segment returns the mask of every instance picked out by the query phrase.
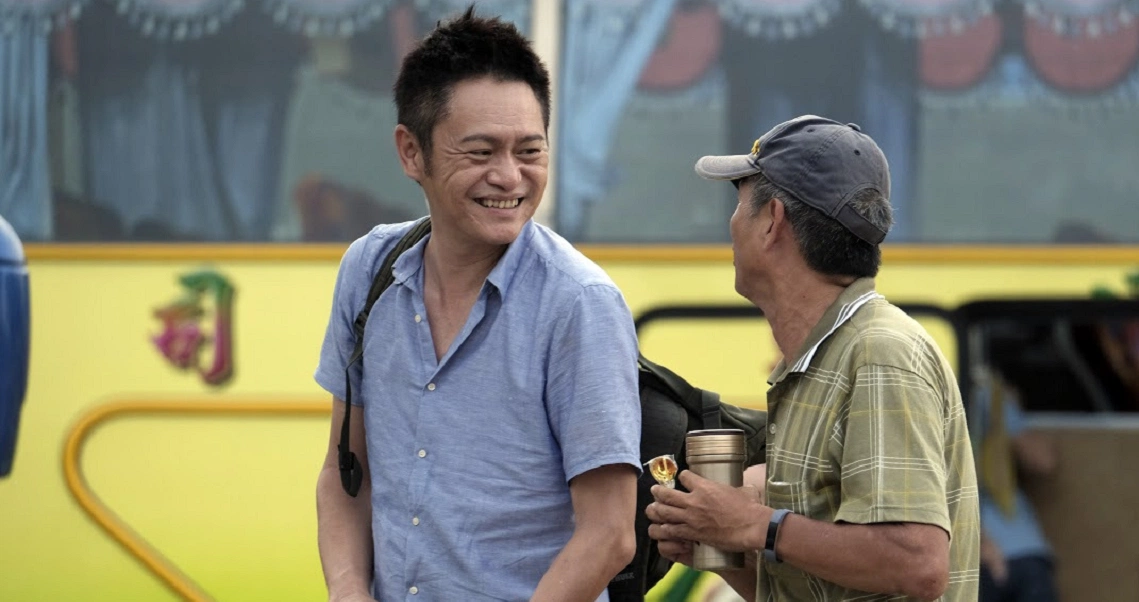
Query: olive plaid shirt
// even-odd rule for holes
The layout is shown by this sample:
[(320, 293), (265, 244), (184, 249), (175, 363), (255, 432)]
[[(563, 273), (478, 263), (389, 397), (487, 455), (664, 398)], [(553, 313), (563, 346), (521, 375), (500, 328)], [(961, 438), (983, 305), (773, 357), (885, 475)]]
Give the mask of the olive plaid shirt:
[[(784, 508), (819, 521), (856, 523), (913, 522), (937, 525), (951, 535), (949, 585), (942, 601), (977, 601), (979, 554), (979, 513), (975, 469), (962, 401), (952, 369), (931, 338), (919, 324), (874, 291), (874, 280), (864, 277), (845, 290), (811, 332), (792, 366), (779, 363), (769, 380), (766, 502), (775, 509)], [(901, 596), (874, 595), (843, 588), (783, 563), (771, 564), (759, 561), (756, 601), (825, 600), (905, 600)]]

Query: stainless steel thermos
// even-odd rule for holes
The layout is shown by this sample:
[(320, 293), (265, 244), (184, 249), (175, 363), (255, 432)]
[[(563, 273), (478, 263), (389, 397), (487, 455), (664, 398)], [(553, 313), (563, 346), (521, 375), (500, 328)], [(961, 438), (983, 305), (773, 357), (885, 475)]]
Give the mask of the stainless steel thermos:
[[(738, 429), (693, 430), (686, 435), (686, 459), (690, 470), (704, 478), (734, 487), (742, 487), (745, 457), (745, 441), (743, 431)], [(745, 557), (743, 552), (725, 552), (705, 544), (695, 543), (693, 553), (693, 565), (696, 570), (715, 570), (744, 568)]]

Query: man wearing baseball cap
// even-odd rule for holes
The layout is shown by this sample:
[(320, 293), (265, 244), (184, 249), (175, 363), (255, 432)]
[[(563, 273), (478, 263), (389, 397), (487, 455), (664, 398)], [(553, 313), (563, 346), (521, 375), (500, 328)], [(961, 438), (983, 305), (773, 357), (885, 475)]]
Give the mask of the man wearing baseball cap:
[(876, 292), (874, 279), (881, 264), (880, 244), (892, 226), (888, 162), (876, 143), (856, 125), (804, 115), (776, 126), (757, 140), (748, 155), (705, 157), (696, 163), (696, 172), (706, 179), (731, 181), (737, 188), (739, 204), (730, 222), (737, 291), (764, 312), (783, 358), (769, 378), (766, 483), (762, 500), (684, 470), (678, 477), (687, 492), (654, 486), (655, 503), (646, 509), (662, 555), (689, 564), (693, 540), (730, 551), (758, 552), (746, 569), (720, 573), (743, 597), (759, 601), (879, 599), (974, 601), (978, 596), (979, 522), (976, 477), (965, 417), (955, 375), (939, 348), (919, 324)]

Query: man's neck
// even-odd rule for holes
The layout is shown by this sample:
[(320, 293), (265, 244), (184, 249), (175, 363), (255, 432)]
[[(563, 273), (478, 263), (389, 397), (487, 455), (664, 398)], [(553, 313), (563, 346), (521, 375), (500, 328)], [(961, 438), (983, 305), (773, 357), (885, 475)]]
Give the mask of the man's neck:
[(446, 236), (440, 237), (433, 233), (424, 251), (425, 285), (438, 292), (441, 298), (466, 297), (472, 292), (480, 290), (488, 276), (507, 249), (507, 246), (480, 246), (458, 243)]
[(798, 355), (811, 332), (829, 308), (850, 283), (851, 279), (833, 279), (809, 270), (788, 270), (773, 276), (767, 286), (750, 301), (762, 310), (771, 328), (776, 343), (788, 366), (798, 360)]

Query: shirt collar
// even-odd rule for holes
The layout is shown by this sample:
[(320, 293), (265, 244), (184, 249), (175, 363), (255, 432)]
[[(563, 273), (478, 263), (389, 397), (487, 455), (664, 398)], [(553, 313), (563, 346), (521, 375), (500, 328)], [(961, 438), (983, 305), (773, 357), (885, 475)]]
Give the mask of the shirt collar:
[(513, 281), (518, 272), (523, 260), (528, 254), (535, 227), (532, 220), (527, 220), (515, 241), (509, 245), (506, 251), (487, 277), (487, 281), (498, 289), (501, 298), (505, 299)]
[(883, 297), (874, 290), (874, 280), (871, 276), (858, 279), (848, 286), (836, 299), (812, 329), (797, 355), (798, 359), (794, 364), (788, 367), (785, 358), (780, 360), (768, 379), (768, 383), (772, 385), (779, 383), (790, 374), (806, 372), (819, 346), (832, 334), (853, 316), (858, 309), (871, 300)]
[(420, 273), (423, 263), (423, 256), (426, 245), (432, 234), (428, 233), (427, 235), (398, 257), (393, 265), (393, 282), (418, 290), (419, 280), (416, 276)]
[[(504, 299), (529, 248), (535, 227), (532, 220), (528, 220), (513, 243), (508, 246), (506, 251), (489, 274), (486, 281), (499, 290), (500, 296)], [(393, 267), (394, 281), (417, 290), (420, 279), (416, 277), (421, 271), (426, 243), (432, 237), (430, 233), (419, 241), (398, 258)]]

